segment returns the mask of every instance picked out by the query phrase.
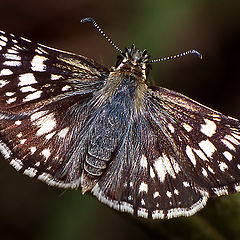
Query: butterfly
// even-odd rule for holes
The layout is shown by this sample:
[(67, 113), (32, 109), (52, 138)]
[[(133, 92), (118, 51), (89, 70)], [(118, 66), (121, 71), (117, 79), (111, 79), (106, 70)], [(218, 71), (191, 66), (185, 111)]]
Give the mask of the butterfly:
[(147, 85), (147, 77), (152, 63), (193, 53), (199, 55), (197, 51), (193, 50), (171, 57), (151, 61), (146, 50), (142, 51), (133, 46), (122, 52), (102, 30), (92, 18), (85, 18), (81, 22), (90, 22), (120, 54), (116, 66), (109, 69), (86, 57), (50, 48), (4, 32), (0, 31), (0, 150), (5, 159), (18, 171), (33, 178), (38, 179), (52, 186), (63, 188), (81, 188), (83, 193), (90, 191), (100, 201), (117, 210), (130, 213), (136, 216), (153, 219), (169, 218), (192, 215), (205, 206), (209, 197), (225, 195), (240, 191), (240, 125), (238, 120), (224, 115), (198, 103), (179, 93), (160, 87)]

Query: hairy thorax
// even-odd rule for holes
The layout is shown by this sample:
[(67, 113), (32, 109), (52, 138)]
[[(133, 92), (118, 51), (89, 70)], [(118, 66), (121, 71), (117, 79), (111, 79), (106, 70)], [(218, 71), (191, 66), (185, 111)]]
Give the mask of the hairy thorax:
[(113, 105), (115, 101), (123, 101), (122, 104), (126, 104), (126, 108), (131, 108), (132, 114), (133, 117), (139, 114), (141, 114), (143, 106), (143, 100), (147, 87), (146, 83), (146, 78), (143, 72), (139, 68), (129, 64), (124, 64), (119, 70), (111, 71), (105, 85), (101, 91), (99, 91), (100, 97), (104, 102), (111, 101)]

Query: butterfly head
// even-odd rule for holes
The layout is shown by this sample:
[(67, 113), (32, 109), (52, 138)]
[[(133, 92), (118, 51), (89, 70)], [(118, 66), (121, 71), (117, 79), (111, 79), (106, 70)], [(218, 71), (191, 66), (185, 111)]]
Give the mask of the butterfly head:
[(145, 76), (145, 79), (148, 75), (151, 68), (151, 64), (150, 66), (149, 61), (150, 56), (147, 54), (146, 50), (140, 51), (142, 50), (137, 49), (134, 44), (129, 48), (126, 48), (125, 52), (117, 57), (116, 69), (119, 70), (124, 70), (129, 69), (133, 71), (134, 72), (141, 72), (144, 78)]

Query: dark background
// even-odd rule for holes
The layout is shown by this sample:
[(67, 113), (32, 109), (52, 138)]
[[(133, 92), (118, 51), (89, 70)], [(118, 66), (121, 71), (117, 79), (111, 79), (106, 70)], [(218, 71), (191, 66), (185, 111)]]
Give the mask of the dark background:
[[(155, 58), (177, 53), (194, 48), (201, 52), (204, 60), (199, 60), (196, 56), (192, 55), (173, 61), (153, 64), (153, 70), (150, 76), (151, 82), (180, 92), (202, 103), (231, 116), (238, 118), (240, 114), (240, 68), (239, 63), (240, 45), (240, 0), (196, 0), (192, 1), (174, 0), (131, 0), (114, 1), (62, 0), (44, 0), (40, 1), (26, 0), (0, 0), (0, 27), (4, 30), (22, 36), (49, 46), (81, 54), (89, 57), (109, 67), (115, 64), (117, 53), (90, 24), (80, 24), (80, 18), (93, 16), (96, 20), (122, 50), (133, 43), (140, 48), (146, 48), (151, 56)], [(5, 160), (1, 159), (0, 164), (0, 239), (40, 239), (63, 240), (94, 239), (105, 240), (114, 239), (239, 239), (240, 233), (240, 194), (209, 200), (207, 207), (192, 217), (150, 222), (145, 220), (133, 218), (126, 214), (120, 214), (105, 206), (89, 195), (82, 196), (80, 191), (57, 189), (35, 181), (16, 172)]]

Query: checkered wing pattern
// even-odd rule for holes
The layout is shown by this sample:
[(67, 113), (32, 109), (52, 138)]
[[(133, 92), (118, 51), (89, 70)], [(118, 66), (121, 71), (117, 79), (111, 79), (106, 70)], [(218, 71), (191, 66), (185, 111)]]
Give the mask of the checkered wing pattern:
[(109, 169), (93, 189), (93, 194), (97, 196), (99, 200), (118, 210), (129, 212), (135, 215), (147, 218), (169, 218), (181, 216), (190, 216), (205, 206), (208, 198), (212, 196), (219, 196), (240, 191), (240, 153), (239, 149), (240, 141), (240, 132), (239, 121), (208, 108), (178, 93), (162, 88), (153, 87), (147, 90), (144, 106), (145, 110), (142, 118), (132, 122), (127, 139), (121, 147), (115, 160), (111, 162)]
[(0, 32), (0, 150), (4, 156), (15, 169), (29, 176), (44, 181), (50, 185), (66, 188), (74, 188), (81, 187), (83, 193), (90, 191), (101, 201), (115, 209), (142, 217), (156, 219), (189, 216), (204, 207), (209, 197), (224, 195), (240, 191), (240, 132), (239, 121), (208, 108), (180, 94), (163, 88), (151, 87), (145, 83), (150, 61), (146, 51), (137, 50), (134, 45), (126, 50), (118, 60), (117, 66), (109, 70), (88, 58), (53, 49), (7, 33)]
[[(36, 44), (26, 39), (1, 32), (0, 37), (0, 137), (0, 149), (6, 159), (19, 171), (25, 174), (39, 179), (45, 181), (49, 184), (61, 187), (78, 187), (81, 173), (79, 166), (81, 162), (82, 157), (78, 151), (82, 146), (74, 147), (79, 139), (80, 129), (83, 129), (82, 125), (87, 124), (86, 120), (92, 110), (91, 106), (86, 104), (92, 97), (94, 92), (101, 89), (109, 73), (107, 69), (87, 58), (49, 48), (39, 44)], [(78, 166), (79, 171), (72, 170)]]

